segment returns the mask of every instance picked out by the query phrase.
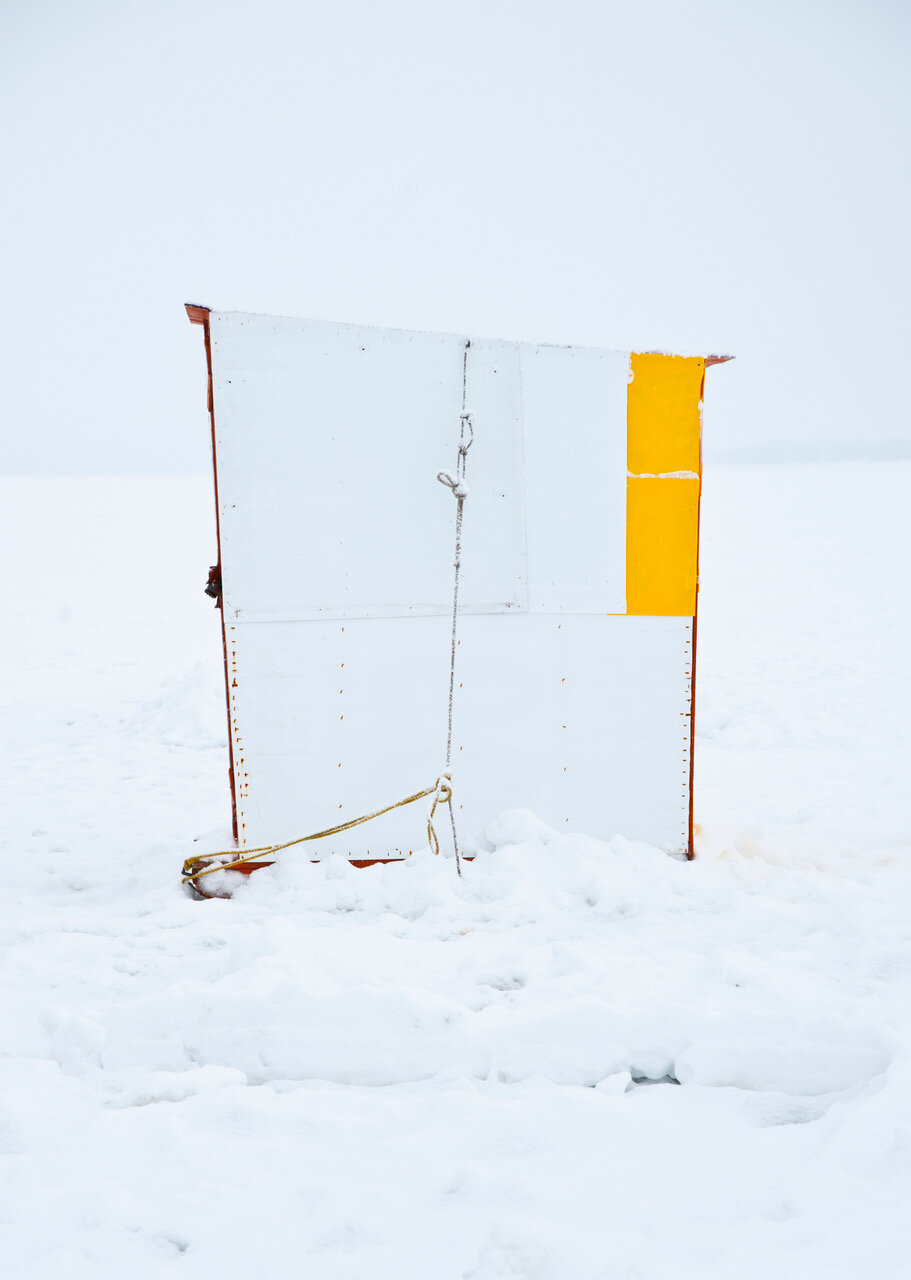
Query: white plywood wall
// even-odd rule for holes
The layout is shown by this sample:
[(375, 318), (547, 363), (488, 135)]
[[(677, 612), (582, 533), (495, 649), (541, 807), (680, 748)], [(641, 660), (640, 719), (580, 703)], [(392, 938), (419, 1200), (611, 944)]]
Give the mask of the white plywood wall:
[[(463, 338), (214, 312), (210, 317), (225, 628), (240, 844), (248, 848), (347, 820), (433, 783), (445, 756), (455, 502), (435, 474), (455, 466), (463, 393), (474, 422), (464, 526), (462, 610), (454, 726), (455, 811), (467, 846), (503, 808), (530, 807), (555, 828), (644, 839), (673, 851), (685, 851), (688, 835), (691, 618), (625, 617), (627, 353), (471, 340)], [(354, 857), (384, 857), (420, 848), (425, 840), (419, 805), (325, 843)]]

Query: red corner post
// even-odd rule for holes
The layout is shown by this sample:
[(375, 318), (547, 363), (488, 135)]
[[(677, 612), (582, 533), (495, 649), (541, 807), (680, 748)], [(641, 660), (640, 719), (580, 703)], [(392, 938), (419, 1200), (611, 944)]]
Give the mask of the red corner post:
[[(215, 506), (217, 546), (217, 570), (219, 581), (221, 580), (221, 551), (219, 507), (212, 364), (210, 332), (210, 308), (188, 303), (184, 305), (190, 322), (203, 328), (207, 366), (207, 406), (210, 422)], [(238, 839), (232, 727), (230, 721), (229, 672), (222, 596), (219, 592), (217, 603), (221, 614), (226, 705), (228, 721), (229, 772), (232, 804), (232, 828), (235, 845)]]
[[(687, 860), (695, 859), (694, 824), (695, 749), (696, 699), (696, 668), (698, 619), (699, 573), (699, 551), (701, 539), (701, 497), (702, 483), (700, 482), (699, 508), (697, 518), (697, 525), (699, 532), (697, 539), (697, 562), (696, 566), (697, 586), (693, 623), (690, 725), (689, 784), (689, 798), (688, 839)], [(705, 356), (705, 368), (732, 360), (732, 355), (715, 355)], [(700, 430), (700, 476), (703, 476), (702, 459), (702, 434)], [(704, 400), (704, 375), (699, 399)]]

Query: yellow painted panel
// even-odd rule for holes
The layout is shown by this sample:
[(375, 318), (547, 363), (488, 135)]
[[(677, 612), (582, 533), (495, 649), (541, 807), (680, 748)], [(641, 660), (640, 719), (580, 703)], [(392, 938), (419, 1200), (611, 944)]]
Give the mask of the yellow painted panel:
[(701, 481), (696, 478), (684, 479), (628, 477), (627, 486), (627, 614), (635, 615), (694, 616), (696, 601), (699, 499)]
[(705, 358), (633, 353), (631, 357), (632, 380), (628, 387), (627, 410), (627, 447), (628, 471), (633, 474), (665, 474), (669, 472), (688, 471), (700, 474), (700, 400), (705, 367)]

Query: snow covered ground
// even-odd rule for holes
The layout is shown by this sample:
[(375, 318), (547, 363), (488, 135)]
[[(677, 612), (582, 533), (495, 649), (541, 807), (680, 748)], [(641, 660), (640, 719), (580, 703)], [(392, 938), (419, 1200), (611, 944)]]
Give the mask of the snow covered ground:
[(251, 878), (232, 901), (192, 902), (177, 884), (180, 861), (194, 835), (226, 824), (229, 803), (218, 617), (200, 591), (215, 546), (208, 479), (12, 479), (1, 482), (5, 677), (0, 1105), (0, 1254), (3, 1276), (45, 1280), (247, 1280), (252, 1276), (314, 1280), (770, 1280), (897, 1280), (911, 1269), (911, 996), (908, 607), (911, 463), (712, 467), (707, 472), (699, 643), (698, 861), (686, 866), (643, 846), (551, 833), (524, 815), (504, 815), (487, 833), (497, 848), (456, 879), (451, 861), (428, 857), (365, 871), (295, 858)]

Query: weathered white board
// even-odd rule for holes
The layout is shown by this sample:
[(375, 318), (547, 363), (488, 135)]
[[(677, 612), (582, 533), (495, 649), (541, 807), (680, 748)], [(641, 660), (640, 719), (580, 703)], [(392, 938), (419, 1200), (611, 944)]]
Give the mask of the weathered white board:
[[(223, 598), (239, 841), (243, 848), (279, 841), (352, 818), (432, 784), (445, 760), (455, 502), (436, 472), (454, 469), (463, 401), (474, 417), (475, 440), (469, 453), (454, 738), (454, 787), (460, 832), (469, 848), (503, 808), (531, 808), (555, 828), (608, 837), (617, 832), (682, 852), (688, 841), (692, 618), (625, 617), (627, 353), (472, 340), (452, 336), (213, 312), (210, 319)], [(423, 847), (426, 837), (420, 804), (310, 848), (314, 857), (331, 849), (357, 857), (386, 857)]]

